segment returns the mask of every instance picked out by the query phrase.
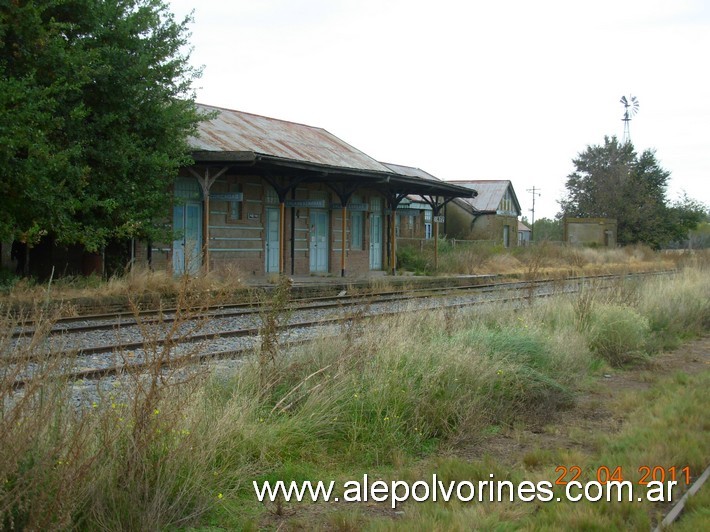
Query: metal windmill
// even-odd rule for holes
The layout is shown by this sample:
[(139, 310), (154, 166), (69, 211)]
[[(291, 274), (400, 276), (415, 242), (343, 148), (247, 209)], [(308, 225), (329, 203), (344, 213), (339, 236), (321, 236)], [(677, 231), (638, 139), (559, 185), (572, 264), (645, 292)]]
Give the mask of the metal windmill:
[(630, 141), (630, 129), (629, 125), (632, 118), (638, 111), (639, 107), (639, 103), (637, 97), (629, 95), (629, 97), (623, 96), (621, 97), (620, 102), (624, 105), (625, 111), (622, 120), (624, 123), (624, 129), (622, 143), (625, 144)]

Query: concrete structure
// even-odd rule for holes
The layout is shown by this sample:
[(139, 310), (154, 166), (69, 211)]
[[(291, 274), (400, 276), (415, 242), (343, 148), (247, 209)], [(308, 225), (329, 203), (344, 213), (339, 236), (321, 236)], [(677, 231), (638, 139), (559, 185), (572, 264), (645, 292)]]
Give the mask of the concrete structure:
[(574, 245), (600, 246), (607, 247), (615, 247), (617, 242), (617, 223), (615, 219), (601, 218), (564, 218), (563, 223), (563, 238), (565, 242)]

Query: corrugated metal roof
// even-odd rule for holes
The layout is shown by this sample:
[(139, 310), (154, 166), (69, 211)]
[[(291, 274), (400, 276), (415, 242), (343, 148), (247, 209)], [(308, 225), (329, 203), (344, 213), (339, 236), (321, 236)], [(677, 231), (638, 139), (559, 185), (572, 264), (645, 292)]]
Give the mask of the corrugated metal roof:
[(437, 181), (441, 181), (440, 179), (418, 168), (408, 166), (400, 165), (389, 163), (381, 163), (394, 173), (401, 175), (418, 178), (432, 180)]
[(190, 139), (190, 145), (194, 150), (220, 152), (239, 152), (244, 151), (291, 160), (353, 169), (386, 172), (391, 172), (387, 167), (323, 129), (248, 113), (201, 104), (197, 104), (198, 109), (206, 113), (217, 112), (216, 117), (201, 122), (198, 127), (198, 136)]
[[(433, 181), (443, 181), (435, 176), (419, 168), (382, 162), (382, 164), (389, 168), (392, 171), (397, 174), (415, 178)], [(424, 208), (432, 209), (425, 201), (421, 195), (415, 194), (410, 194), (407, 197), (409, 200), (425, 206)]]
[(513, 197), (516, 203), (516, 207), (521, 210), (510, 180), (468, 180), (466, 181), (449, 181), (449, 183), (477, 190), (478, 194), (475, 198), (466, 198), (462, 200), (470, 204), (476, 211), (483, 212), (496, 212), (508, 187), (511, 187)]

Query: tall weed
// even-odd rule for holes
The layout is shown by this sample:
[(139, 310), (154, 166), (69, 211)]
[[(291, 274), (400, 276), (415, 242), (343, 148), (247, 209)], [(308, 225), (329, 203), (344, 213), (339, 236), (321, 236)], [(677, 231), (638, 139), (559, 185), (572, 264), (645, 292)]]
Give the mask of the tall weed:
[(639, 302), (639, 310), (648, 320), (657, 347), (662, 349), (677, 346), (680, 340), (705, 334), (710, 330), (710, 277), (708, 269), (685, 269), (673, 279), (658, 279), (648, 283)]
[(620, 366), (638, 360), (644, 355), (649, 328), (648, 320), (631, 308), (618, 305), (605, 304), (596, 306), (592, 312), (590, 325), (587, 333), (590, 349), (613, 366)]
[[(201, 295), (189, 291), (187, 284), (179, 296), (179, 309), (174, 322), (142, 323), (147, 370), (129, 370), (108, 389), (103, 385), (68, 381), (63, 374), (82, 361), (46, 354), (45, 342), (52, 322), (39, 310), (35, 313), (35, 332), (31, 340), (15, 344), (11, 336), (17, 324), (6, 312), (0, 339), (0, 512), (0, 521), (2, 529), (155, 529), (192, 522), (208, 508), (211, 502), (210, 486), (215, 484), (211, 474), (217, 445), (207, 427), (209, 415), (192, 406), (203, 386), (200, 367), (189, 364), (192, 353), (175, 356), (173, 349), (187, 334), (200, 328), (199, 310), (193, 310)], [(27, 383), (19, 390), (15, 384), (22, 378)], [(118, 359), (130, 360), (130, 353), (124, 353)]]
[[(85, 398), (77, 403), (76, 387), (84, 386), (59, 378), (68, 362), (49, 357), (35, 363), (51, 321), (47, 318), (13, 360), (2, 358), (0, 385), (3, 398), (0, 426), (0, 523), (2, 528), (50, 529), (54, 528), (155, 529), (191, 525), (205, 512), (219, 508), (226, 499), (237, 507), (255, 478), (303, 479), (333, 468), (358, 469), (420, 456), (448, 443), (477, 441), (491, 425), (515, 425), (570, 405), (577, 383), (588, 374), (598, 355), (614, 365), (626, 363), (646, 350), (649, 331), (670, 336), (708, 330), (707, 273), (702, 270), (667, 279), (650, 281), (642, 287), (590, 293), (582, 311), (589, 325), (581, 328), (574, 314), (574, 297), (548, 300), (518, 311), (502, 305), (458, 312), (433, 310), (372, 320), (356, 315), (344, 334), (292, 349), (274, 339), (262, 357), (254, 356), (234, 374), (207, 376), (185, 356), (184, 365), (173, 366), (173, 347), (190, 327), (197, 330), (203, 322), (191, 320), (196, 311), (179, 312), (178, 323), (143, 324), (146, 346), (154, 362), (147, 372), (131, 374), (110, 389), (86, 387)], [(14, 318), (8, 312), (0, 325), (0, 352), (5, 355), (13, 351)], [(180, 307), (193, 308), (203, 297), (186, 282)], [(283, 307), (263, 323), (264, 333), (274, 334), (289, 297), (284, 289)], [(31, 367), (35, 377), (20, 393), (13, 388), (14, 381)], [(175, 340), (166, 347), (157, 342), (159, 335)]]

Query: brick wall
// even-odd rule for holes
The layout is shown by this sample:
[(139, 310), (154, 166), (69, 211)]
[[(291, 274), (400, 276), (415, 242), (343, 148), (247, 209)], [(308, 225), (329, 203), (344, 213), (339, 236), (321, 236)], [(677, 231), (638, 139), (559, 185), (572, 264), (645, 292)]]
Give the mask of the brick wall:
[[(214, 271), (239, 271), (245, 276), (262, 276), (267, 274), (267, 252), (266, 243), (269, 219), (278, 221), (276, 213), (280, 213), (278, 199), (270, 185), (258, 176), (226, 174), (220, 177), (211, 188), (211, 194), (241, 192), (244, 199), (240, 202), (210, 199), (209, 232), (210, 269)], [(339, 203), (339, 198), (324, 184), (304, 184), (297, 187), (294, 194), (289, 194), (288, 200), (304, 201), (318, 199), (324, 201), (325, 209), (315, 209), (307, 207), (285, 207), (284, 212), (284, 273), (302, 275), (310, 275), (310, 250), (312, 234), (310, 224), (312, 211), (326, 212), (328, 241), (327, 270), (323, 275), (341, 275), (342, 224), (342, 210), (333, 206)], [(345, 236), (346, 254), (346, 270), (349, 275), (359, 275), (369, 271), (370, 229), (369, 213), (363, 211), (362, 244), (361, 249), (352, 249), (351, 219), (348, 214)], [(171, 246), (166, 246), (167, 252), (153, 250), (153, 267), (172, 269), (172, 255), (169, 250)], [(374, 190), (358, 190), (357, 203), (366, 203), (374, 196), (380, 196)], [(146, 262), (146, 251), (136, 253), (136, 263)], [(384, 246), (386, 224), (383, 223), (382, 241)], [(274, 218), (269, 218), (270, 209), (275, 209)]]

